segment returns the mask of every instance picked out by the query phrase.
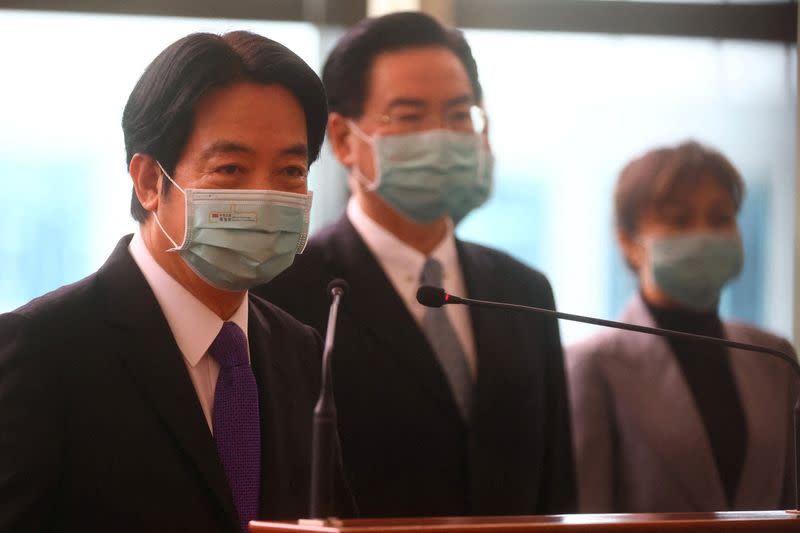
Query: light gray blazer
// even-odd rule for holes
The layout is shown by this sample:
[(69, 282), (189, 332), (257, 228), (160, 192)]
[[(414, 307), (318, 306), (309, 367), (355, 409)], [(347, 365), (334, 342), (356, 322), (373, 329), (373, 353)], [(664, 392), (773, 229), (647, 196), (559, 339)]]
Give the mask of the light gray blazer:
[[(745, 457), (737, 492), (732, 505), (728, 505), (704, 425), (681, 369), (665, 339), (658, 336), (608, 328), (566, 349), (580, 512), (663, 512), (786, 509), (794, 506), (792, 416), (797, 387), (793, 373), (787, 363), (768, 355), (731, 349), (731, 363), (744, 411), (748, 433)], [(724, 322), (725, 336), (732, 340), (762, 345), (794, 353), (787, 341), (750, 326)], [(621, 321), (655, 327), (654, 320), (638, 295), (629, 303)]]

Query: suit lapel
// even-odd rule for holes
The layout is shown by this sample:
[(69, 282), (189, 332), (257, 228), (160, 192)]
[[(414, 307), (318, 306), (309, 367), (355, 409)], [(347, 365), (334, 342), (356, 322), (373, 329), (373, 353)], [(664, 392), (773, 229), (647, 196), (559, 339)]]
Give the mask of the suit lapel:
[(434, 354), (424, 335), (374, 256), (347, 218), (343, 216), (337, 223), (331, 239), (330, 256), (326, 258), (329, 272), (348, 280), (351, 290), (343, 301), (342, 312), (351, 317), (356, 328), (363, 329), (377, 339), (382, 351), (373, 355), (377, 357), (392, 357), (398, 365), (414, 377), (407, 382), (419, 384), (421, 389), (452, 415), (459, 418), (457, 408), (450, 392), (450, 388)]
[[(461, 296), (477, 299), (484, 299), (491, 300), (498, 297), (488, 286), (493, 278), (488, 272), (483, 272), (478, 261), (473, 261), (472, 256), (467, 253), (463, 244), (460, 240), (456, 240), (457, 252), (467, 294)], [(481, 312), (477, 306), (469, 306), (470, 322), (472, 326), (476, 347), (476, 354), (478, 366), (478, 379), (480, 379), (481, 354), (486, 345), (486, 334), (497, 331), (496, 327), (484, 324), (485, 319), (490, 315)]]
[[(293, 456), (293, 451), (286, 448), (287, 444), (293, 441), (292, 436), (286, 434), (293, 425), (287, 418), (291, 419), (295, 414), (289, 411), (293, 391), (289, 387), (293, 382), (296, 386), (298, 381), (287, 378), (286, 371), (281, 365), (281, 357), (275, 357), (275, 344), (270, 342), (272, 334), (269, 322), (263, 317), (260, 311), (253, 303), (251, 298), (249, 305), (249, 315), (248, 333), (252, 367), (259, 389), (259, 409), (261, 426), (262, 464), (261, 509), (262, 516), (272, 516), (281, 511), (275, 508), (275, 503), (280, 501), (280, 492), (288, 490), (286, 483), (297, 481), (291, 479), (291, 468), (281, 460)], [(310, 417), (307, 423), (311, 424)]]
[[(503, 353), (503, 358), (492, 357), (498, 350), (509, 346), (508, 339), (515, 335), (514, 328), (516, 320), (503, 311), (482, 309), (476, 306), (469, 306), (469, 314), (475, 343), (477, 364), (477, 380), (475, 390), (475, 402), (476, 410), (474, 422), (487, 419), (481, 416), (480, 411), (491, 408), (505, 391), (498, 390), (496, 385), (508, 379), (511, 366), (520, 355), (511, 351)], [(471, 254), (463, 242), (457, 240), (456, 245), (467, 294), (463, 295), (469, 298), (487, 300), (497, 300), (503, 293), (494, 282), (496, 278), (489, 265), (485, 265), (480, 254)], [(497, 413), (501, 418), (503, 414)]]
[[(625, 333), (624, 353), (621, 359), (627, 367), (620, 368), (619, 405), (646, 440), (649, 446), (663, 458), (666, 468), (683, 487), (688, 498), (697, 509), (726, 509), (728, 505), (704, 425), (695, 404), (693, 396), (666, 340), (658, 336), (635, 333)], [(655, 327), (655, 323), (641, 299), (637, 297), (623, 315), (622, 321), (646, 326)], [(631, 374), (638, 377), (634, 380), (630, 379)]]
[[(485, 371), (494, 361), (488, 360), (484, 355), (493, 352), (492, 347), (504, 346), (508, 344), (508, 336), (514, 329), (510, 326), (513, 322), (507, 313), (494, 311), (487, 312), (476, 306), (469, 306), (469, 314), (476, 346), (476, 354), (478, 365), (478, 381), (485, 375)], [(502, 293), (496, 286), (496, 274), (482, 259), (481, 254), (470, 253), (462, 241), (456, 239), (456, 244), (460, 266), (463, 274), (465, 287), (467, 292), (464, 296), (475, 299), (488, 300), (497, 300)]]
[(123, 360), (146, 400), (150, 403), (168, 431), (198, 471), (232, 524), (238, 526), (235, 510), (225, 474), (219, 461), (215, 445), (182, 356), (166, 320), (149, 286), (128, 251), (129, 236), (122, 239), (108, 260), (98, 273), (106, 299), (106, 316), (110, 326), (118, 331), (113, 335), (121, 341), (113, 348)]
[[(786, 418), (787, 408), (786, 397), (775, 385), (784, 382), (781, 378), (782, 362), (776, 362), (780, 372), (774, 372), (773, 361), (765, 355), (734, 349), (730, 349), (731, 364), (747, 424), (747, 445), (745, 457), (734, 503), (735, 507), (741, 509), (745, 505), (753, 506), (754, 502), (761, 502), (765, 509), (780, 501), (785, 467), (783, 459), (787, 456), (787, 439), (783, 436), (787, 434), (789, 422)], [(726, 338), (746, 342), (757, 342), (733, 326), (725, 325)]]
[[(470, 306), (469, 313), (474, 340), (477, 366), (477, 379), (474, 390), (474, 406), (471, 424), (469, 469), (472, 512), (483, 514), (497, 513), (499, 509), (530, 510), (529, 495), (525, 487), (536, 486), (540, 483), (530, 476), (536, 476), (540, 446), (537, 440), (542, 432), (537, 410), (531, 408), (527, 398), (536, 396), (536, 385), (525, 361), (538, 355), (520, 348), (532, 346), (520, 338), (519, 323), (527, 323), (528, 317), (518, 318), (503, 311)], [(508, 300), (507, 295), (500, 285), (505, 282), (486, 260), (486, 254), (476, 253), (458, 239), (456, 244), (466, 292), (463, 296), (485, 300)], [(528, 417), (525, 423), (532, 431), (521, 431), (513, 425), (517, 415), (510, 414), (509, 410), (521, 411)], [(516, 450), (526, 450), (519, 455)]]

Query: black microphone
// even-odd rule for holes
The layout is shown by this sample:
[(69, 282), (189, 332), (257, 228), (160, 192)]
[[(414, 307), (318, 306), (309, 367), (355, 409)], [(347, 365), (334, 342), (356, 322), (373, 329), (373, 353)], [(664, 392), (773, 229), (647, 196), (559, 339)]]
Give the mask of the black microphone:
[(345, 280), (336, 278), (327, 285), (327, 294), (333, 299), (330, 308), (322, 362), (322, 374), (320, 394), (314, 410), (312, 434), (310, 499), (310, 518), (323, 520), (333, 516), (333, 488), (337, 425), (337, 415), (333, 391), (330, 359), (334, 347), (335, 331), (339, 305), (342, 297), (350, 288)]
[[(418, 303), (428, 307), (438, 308), (448, 304), (462, 304), (481, 307), (539, 313), (562, 319), (631, 331), (705, 342), (745, 350), (763, 353), (780, 359), (788, 363), (799, 378), (800, 376), (800, 365), (794, 356), (782, 351), (763, 346), (744, 343), (732, 340), (665, 329), (638, 325), (560, 312), (554, 310), (522, 305), (465, 298), (449, 294), (442, 288), (430, 286), (420, 286), (416, 295)], [(795, 481), (795, 509), (789, 512), (800, 513), (800, 391), (794, 410)]]

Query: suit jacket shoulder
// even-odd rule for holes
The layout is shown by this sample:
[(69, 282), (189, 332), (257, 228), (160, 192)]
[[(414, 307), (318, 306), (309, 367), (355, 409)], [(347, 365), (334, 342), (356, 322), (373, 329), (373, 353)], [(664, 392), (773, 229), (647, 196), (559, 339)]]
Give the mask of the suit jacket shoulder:
[[(668, 353), (666, 341), (659, 337), (647, 334), (640, 334), (612, 328), (604, 328), (595, 333), (566, 347), (565, 356), (569, 369), (570, 376), (584, 378), (589, 373), (603, 373), (603, 368), (612, 367), (631, 369), (632, 365), (646, 365), (653, 362), (652, 350), (655, 345), (660, 356)], [(790, 355), (794, 355), (794, 349), (788, 340), (749, 324), (732, 321), (724, 321), (725, 335), (732, 340), (765, 346), (780, 350)], [(625, 322), (652, 327), (657, 325), (638, 296), (630, 301), (620, 319)]]
[(795, 351), (792, 345), (787, 339), (747, 323), (735, 321), (725, 321), (724, 325), (726, 329), (732, 337), (738, 338), (754, 344), (762, 345), (776, 349), (781, 350), (790, 355), (794, 355)]
[[(482, 245), (465, 241), (457, 240), (457, 245), (465, 276), (469, 278), (478, 278), (471, 285), (468, 281), (467, 286), (483, 285), (489, 289), (497, 292), (497, 297), (507, 297), (515, 299), (509, 301), (537, 306), (544, 305), (550, 309), (554, 308), (553, 294), (549, 281), (543, 273), (525, 264), (508, 254), (499, 250)], [(525, 297), (526, 301), (520, 301), (519, 297)]]
[(287, 357), (291, 353), (297, 354), (308, 368), (308, 376), (315, 376), (314, 383), (319, 383), (320, 364), (322, 349), (322, 340), (318, 332), (313, 328), (301, 322), (283, 309), (254, 294), (249, 295), (250, 310), (256, 314), (258, 327), (266, 328), (270, 335), (270, 343), (277, 352), (275, 355), (279, 357)]
[[(19, 320), (29, 323), (35, 330), (43, 343), (54, 343), (63, 347), (61, 343), (78, 334), (82, 325), (91, 325), (90, 317), (97, 317), (98, 285), (97, 273), (95, 273), (81, 280), (59, 288), (34, 299), (15, 310), (0, 316), (3, 320)], [(57, 352), (49, 355), (56, 356)], [(62, 349), (57, 353), (63, 353)]]

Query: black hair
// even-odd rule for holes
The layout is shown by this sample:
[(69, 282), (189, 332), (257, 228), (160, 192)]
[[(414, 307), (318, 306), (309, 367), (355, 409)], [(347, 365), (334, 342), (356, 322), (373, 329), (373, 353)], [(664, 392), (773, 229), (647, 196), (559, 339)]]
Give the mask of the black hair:
[[(244, 31), (237, 31), (224, 34), (196, 33), (186, 36), (167, 47), (147, 67), (131, 93), (123, 113), (122, 122), (128, 166), (135, 153), (146, 154), (160, 162), (168, 173), (172, 174), (193, 128), (195, 109), (200, 99), (211, 91), (245, 81), (263, 84), (278, 84), (289, 90), (299, 101), (305, 113), (310, 164), (318, 157), (327, 121), (327, 109), (325, 93), (319, 77), (299, 56), (281, 44), (265, 37)], [(143, 222), (148, 214), (133, 191), (131, 202), (131, 214), (136, 221)], [(169, 190), (169, 182), (165, 181), (163, 191)]]
[(476, 102), (482, 101), (482, 90), (478, 76), (477, 66), (469, 46), (461, 31), (443, 26), (430, 16), (420, 12), (399, 12), (375, 18), (364, 19), (351, 28), (337, 43), (325, 62), (322, 78), (327, 92), (329, 109), (350, 118), (356, 118), (362, 114), (367, 92), (367, 82), (370, 69), (376, 56), (383, 52), (427, 46), (440, 46), (451, 50), (459, 59), (467, 72)]

